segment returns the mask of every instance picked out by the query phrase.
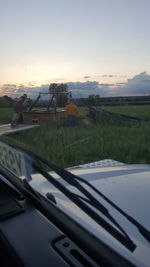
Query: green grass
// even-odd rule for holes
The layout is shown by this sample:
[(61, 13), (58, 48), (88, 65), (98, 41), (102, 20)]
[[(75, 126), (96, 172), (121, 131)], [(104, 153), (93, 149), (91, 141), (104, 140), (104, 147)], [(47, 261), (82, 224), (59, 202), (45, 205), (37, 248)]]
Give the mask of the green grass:
[(14, 113), (13, 109), (11, 108), (0, 108), (0, 124), (9, 123), (11, 122), (12, 117)]
[[(109, 158), (128, 163), (150, 163), (150, 123), (146, 122), (139, 124), (107, 124), (103, 125), (99, 124), (85, 124), (84, 117), (85, 111), (83, 108), (82, 111), (78, 116), (79, 123), (76, 127), (72, 128), (63, 127), (63, 126), (58, 127), (54, 125), (43, 126), (19, 133), (7, 136), (7, 141), (23, 145), (25, 147), (36, 152), (46, 158), (62, 166), (66, 167)], [(135, 107), (131, 106), (132, 112), (132, 115), (137, 116), (142, 113), (143, 119), (149, 111), (149, 108), (146, 113), (145, 106), (137, 108), (137, 114)], [(111, 109), (117, 111), (116, 106)]]
[(103, 106), (102, 108), (110, 111), (122, 114), (130, 115), (133, 116), (145, 119), (150, 119), (150, 105), (130, 105), (126, 106)]
[(102, 159), (109, 158), (129, 163), (150, 163), (150, 137), (149, 139), (150, 131), (150, 125), (144, 124), (142, 125), (127, 126), (117, 125), (113, 126), (105, 125), (101, 127), (101, 125), (93, 125), (87, 126), (83, 125), (77, 126), (74, 128), (65, 128), (63, 127), (57, 128), (54, 126), (46, 126), (38, 128), (33, 129), (25, 132), (19, 133), (9, 137), (10, 142), (14, 141), (34, 151), (48, 159), (60, 165), (65, 166), (71, 166)]

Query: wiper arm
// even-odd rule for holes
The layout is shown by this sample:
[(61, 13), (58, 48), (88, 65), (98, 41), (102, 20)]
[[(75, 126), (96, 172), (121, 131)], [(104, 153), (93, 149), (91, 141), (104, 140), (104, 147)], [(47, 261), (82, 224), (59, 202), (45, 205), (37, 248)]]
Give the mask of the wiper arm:
[[(69, 179), (73, 177), (71, 177), (71, 173), (67, 172), (66, 170), (55, 165), (42, 158), (34, 153), (17, 147), (17, 149), (21, 150), (44, 163), (51, 168), (57, 173), (61, 176), (61, 178), (68, 182), (68, 183), (76, 188), (88, 198), (83, 202), (81, 199), (81, 197), (77, 196), (68, 189), (53, 177), (37, 164), (34, 162), (32, 162), (33, 167), (40, 173), (51, 183), (56, 187), (75, 203), (77, 205), (100, 225), (105, 229), (112, 235), (129, 249), (132, 251), (134, 250), (136, 246), (127, 234), (123, 229), (115, 220), (109, 213), (107, 209), (92, 196), (79, 182), (74, 179)], [(100, 216), (84, 202), (88, 202), (91, 206), (95, 208), (106, 216), (120, 231), (119, 231)], [(27, 157), (26, 156), (26, 161), (30, 164), (31, 164), (31, 160)], [(28, 183), (26, 186), (29, 187)], [(32, 191), (31, 189), (30, 192)]]
[[(77, 180), (82, 182), (83, 183), (87, 185), (100, 196), (113, 207), (129, 221), (135, 226), (136, 226), (139, 231), (144, 238), (150, 243), (150, 231), (149, 231), (142, 225), (131, 216), (129, 215), (120, 208), (113, 202), (97, 189), (91, 184), (87, 181), (82, 178), (75, 175), (69, 172), (64, 169), (63, 170), (63, 175), (66, 175), (66, 172), (69, 173), (69, 177)], [(60, 166), (58, 172), (55, 170), (57, 174), (61, 175)], [(56, 168), (57, 170), (57, 165)]]
[[(21, 147), (13, 146), (15, 147), (22, 150), (30, 155), (35, 158), (39, 160), (48, 166), (52, 169), (60, 176), (70, 184), (73, 186), (78, 187), (81, 189), (81, 185), (76, 183), (77, 181), (75, 180), (81, 181), (81, 182), (86, 184), (87, 185), (100, 196), (113, 207), (129, 221), (135, 226), (136, 226), (138, 230), (145, 239), (149, 242), (150, 242), (150, 231), (148, 230), (141, 224), (137, 221), (131, 216), (129, 215), (120, 208), (113, 202), (97, 189), (91, 184), (87, 181), (82, 178), (77, 176), (58, 166), (52, 163), (33, 152), (25, 149), (19, 148)], [(93, 196), (91, 199), (91, 195), (90, 193), (90, 198), (92, 202), (92, 206), (93, 204), (98, 202), (99, 207), (101, 204), (96, 200), (93, 201)], [(103, 211), (107, 213), (106, 208), (105, 209), (103, 205)]]
[(85, 180), (81, 178), (76, 176), (75, 178), (80, 181), (84, 183), (90, 187), (94, 191), (99, 195), (112, 206), (125, 217), (126, 217), (127, 220), (131, 222), (134, 226), (136, 226), (139, 231), (145, 239), (149, 242), (150, 242), (150, 232), (138, 222), (131, 216), (126, 213), (113, 202), (109, 199), (103, 194), (98, 190), (91, 184)]
[(107, 202), (112, 206), (125, 217), (129, 221), (134, 225), (135, 225), (144, 238), (149, 242), (150, 242), (150, 232), (142, 225), (138, 222), (131, 216), (126, 213), (113, 202), (97, 189), (91, 184), (87, 181), (83, 179), (80, 177), (76, 176), (75, 178), (83, 183), (85, 183), (87, 185), (100, 196)]
[(46, 200), (44, 196), (40, 199), (33, 194), (23, 186), (23, 181), (15, 174), (9, 169), (0, 163), (0, 173), (14, 186), (24, 195), (27, 200), (31, 201), (31, 204), (36, 208), (53, 223), (60, 229), (62, 230), (62, 232), (75, 241), (75, 243), (81, 246), (85, 247), (88, 254), (89, 255), (97, 261), (95, 262), (106, 265), (106, 255), (108, 255), (107, 263), (113, 266), (116, 266), (116, 264), (119, 266), (123, 264), (125, 266), (134, 265), (127, 260), (117, 252), (115, 251), (108, 245), (97, 237), (87, 229), (78, 223), (79, 222), (74, 223), (74, 219), (73, 219), (55, 205)]
[[(55, 171), (55, 172), (68, 182), (74, 186), (78, 187), (78, 184), (80, 188), (81, 190), (81, 185), (79, 184), (74, 183), (78, 181), (75, 180), (81, 181), (81, 182), (86, 184), (87, 185), (100, 196), (107, 202), (112, 206), (125, 217), (129, 221), (135, 226), (136, 226), (139, 231), (144, 238), (150, 243), (150, 231), (148, 230), (131, 216), (129, 215), (120, 208), (113, 202), (97, 189), (91, 184), (87, 181), (82, 178), (75, 175), (60, 167), (39, 156), (34, 153), (33, 152), (33, 156), (40, 160)], [(98, 202), (100, 204), (96, 199), (96, 202), (95, 201), (95, 199), (93, 202), (93, 197), (91, 198), (90, 196), (91, 202), (92, 200), (92, 205), (94, 205), (94, 203)], [(72, 178), (71, 182), (70, 179), (70, 178)], [(31, 150), (30, 153), (32, 154)], [(90, 195), (92, 196), (91, 193)]]
[[(136, 246), (127, 234), (122, 228), (114, 219), (108, 212), (106, 208), (101, 204), (99, 202), (99, 206), (102, 206), (103, 208), (98, 209), (98, 207), (95, 207), (100, 211), (113, 223), (118, 227), (121, 232), (118, 231), (115, 227), (110, 224), (105, 220), (86, 204), (79, 198), (82, 198), (73, 193), (57, 180), (52, 176), (48, 173), (41, 167), (34, 162), (33, 163), (33, 167), (41, 174), (52, 184), (62, 192), (63, 192), (65, 196), (66, 196), (70, 199), (87, 214), (106, 230), (119, 241), (124, 245), (131, 251), (134, 251), (136, 247)], [(85, 199), (84, 198), (85, 202), (87, 202), (93, 206), (91, 200)], [(80, 185), (82, 189), (86, 190)], [(70, 184), (73, 184), (71, 183), (67, 182)], [(76, 187), (76, 188), (80, 189), (77, 187)]]
[[(77, 205), (100, 225), (105, 229), (118, 240), (129, 249), (132, 251), (134, 250), (136, 246), (132, 241), (130, 238), (122, 228), (109, 213), (107, 209), (100, 203), (77, 181), (70, 179), (69, 174), (71, 173), (67, 172), (67, 177), (65, 174), (65, 179), (62, 175), (62, 172), (65, 172), (65, 170), (59, 167), (58, 168), (60, 173), (61, 170), (61, 177), (65, 180), (71, 185), (72, 185), (77, 188), (89, 199), (89, 203), (90, 205), (103, 213), (120, 231), (119, 231), (105, 220), (101, 217), (78, 197), (53, 177), (37, 164), (34, 162), (32, 162), (32, 166), (40, 173), (51, 183), (67, 196), (69, 198)], [(48, 164), (44, 162), (44, 159), (35, 154), (34, 156), (32, 153), (32, 157), (33, 157), (48, 165), (49, 166)], [(26, 187), (31, 190), (29, 190), (32, 194), (37, 195), (33, 192), (30, 191), (32, 191), (27, 182), (25, 182)], [(31, 164), (31, 159), (27, 158), (26, 156), (26, 160), (28, 164)], [(54, 171), (55, 169), (53, 168), (58, 166), (52, 164), (51, 167)], [(22, 150), (30, 155), (31, 155), (30, 151), (26, 151)]]

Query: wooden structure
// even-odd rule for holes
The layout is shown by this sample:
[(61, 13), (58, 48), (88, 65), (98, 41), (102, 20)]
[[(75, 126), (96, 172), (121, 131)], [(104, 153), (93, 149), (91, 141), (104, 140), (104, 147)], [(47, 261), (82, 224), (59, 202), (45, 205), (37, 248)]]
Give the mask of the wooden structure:
[(58, 110), (57, 108), (56, 112), (49, 110), (50, 111), (45, 111), (35, 110), (31, 111), (23, 112), (23, 123), (26, 124), (41, 124), (39, 125), (48, 124), (54, 122), (58, 122), (59, 124), (63, 123), (64, 120), (66, 116), (65, 115), (65, 111), (63, 110)]
[[(28, 110), (23, 112), (22, 114), (23, 120), (23, 124), (36, 124), (41, 125), (45, 124), (54, 123), (63, 124), (64, 121), (66, 117), (64, 109), (57, 108), (56, 105), (56, 99), (55, 101), (56, 94), (52, 93), (39, 93), (38, 97), (36, 99), (33, 103), (28, 109)], [(48, 102), (48, 106), (43, 109), (43, 108), (36, 109), (34, 108), (37, 103), (40, 99), (42, 95), (50, 95), (50, 98)]]

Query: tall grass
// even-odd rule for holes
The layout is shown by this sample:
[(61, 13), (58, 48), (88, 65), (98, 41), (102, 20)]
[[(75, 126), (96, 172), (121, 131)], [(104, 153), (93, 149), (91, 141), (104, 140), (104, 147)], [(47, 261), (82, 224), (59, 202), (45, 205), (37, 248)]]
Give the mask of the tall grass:
[(72, 128), (62, 127), (64, 126), (49, 125), (43, 126), (26, 131), (7, 136), (7, 141), (19, 144), (27, 148), (36, 152), (46, 158), (64, 167), (72, 166), (103, 159), (109, 158), (128, 163), (150, 163), (150, 123), (146, 122), (139, 124), (134, 123), (134, 124), (108, 124), (103, 125), (99, 124), (85, 124), (83, 115), (79, 117), (79, 121), (78, 125)]
[(98, 160), (109, 158), (128, 163), (150, 163), (150, 125), (148, 124), (141, 124), (139, 125), (110, 125), (89, 125), (91, 126), (80, 125), (73, 128), (66, 128), (62, 127), (58, 128), (54, 126), (46, 126), (32, 129), (29, 131), (15, 134), (9, 137), (9, 142), (16, 142), (36, 152), (46, 158), (58, 164), (66, 167), (68, 166), (72, 166)]
[(12, 108), (0, 108), (0, 124), (6, 123), (10, 123), (14, 112)]
[(128, 105), (124, 106), (103, 106), (102, 108), (110, 111), (122, 114), (124, 114), (133, 116), (145, 119), (150, 119), (150, 105)]

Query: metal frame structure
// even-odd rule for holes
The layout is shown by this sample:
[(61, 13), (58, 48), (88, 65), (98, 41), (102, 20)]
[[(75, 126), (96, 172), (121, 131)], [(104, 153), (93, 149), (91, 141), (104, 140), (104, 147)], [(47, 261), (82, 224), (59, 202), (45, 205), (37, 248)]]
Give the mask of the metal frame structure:
[(44, 92), (46, 93), (39, 92), (39, 94), (37, 98), (35, 100), (31, 105), (28, 110), (29, 111), (31, 111), (33, 108), (37, 103), (40, 99), (42, 95), (50, 95), (50, 97), (47, 108), (47, 111), (49, 111), (51, 106), (54, 100), (54, 109), (55, 113), (57, 112), (56, 107), (57, 109), (56, 102), (56, 101), (58, 94), (65, 94), (69, 96), (68, 99), (71, 95), (71, 91), (67, 91), (69, 92), (46, 92), (48, 93)]

